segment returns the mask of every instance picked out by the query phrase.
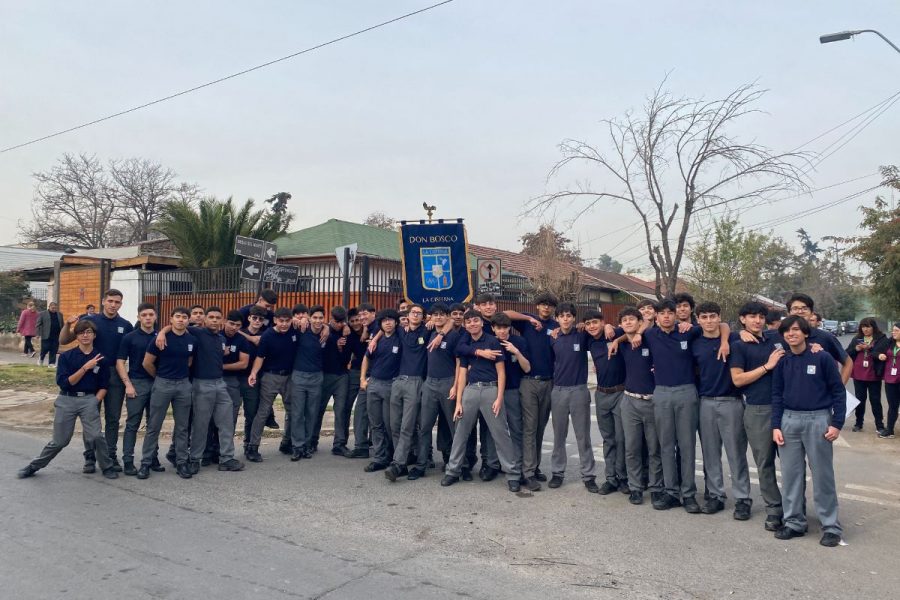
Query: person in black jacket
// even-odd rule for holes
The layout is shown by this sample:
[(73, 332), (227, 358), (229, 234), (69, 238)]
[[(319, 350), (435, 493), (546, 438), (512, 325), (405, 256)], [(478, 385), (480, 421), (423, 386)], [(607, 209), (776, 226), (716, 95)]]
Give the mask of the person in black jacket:
[(862, 431), (864, 422), (867, 399), (871, 402), (876, 428), (876, 433), (880, 435), (884, 430), (884, 424), (881, 400), (881, 391), (885, 365), (884, 361), (879, 360), (879, 356), (885, 353), (890, 344), (890, 340), (880, 330), (874, 318), (866, 317), (860, 321), (857, 333), (845, 349), (853, 362), (852, 376), (856, 397), (861, 401), (855, 410), (855, 419), (854, 432)]

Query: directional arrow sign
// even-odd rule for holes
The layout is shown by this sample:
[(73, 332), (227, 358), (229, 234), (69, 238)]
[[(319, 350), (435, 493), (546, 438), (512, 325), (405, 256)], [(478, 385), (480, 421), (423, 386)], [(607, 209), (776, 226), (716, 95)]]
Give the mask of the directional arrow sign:
[(263, 277), (263, 281), (282, 284), (296, 284), (299, 276), (299, 266), (293, 265), (271, 264), (273, 265), (266, 265), (266, 269)]
[(241, 272), (241, 278), (259, 282), (262, 271), (262, 263), (258, 261), (244, 259), (242, 263)]
[(269, 242), (264, 242), (264, 247), (263, 254), (265, 262), (275, 262), (277, 258), (277, 245), (273, 243)]
[(235, 254), (246, 258), (258, 260), (267, 260), (266, 253), (266, 246), (268, 243), (262, 240), (241, 236), (236, 236), (235, 241)]

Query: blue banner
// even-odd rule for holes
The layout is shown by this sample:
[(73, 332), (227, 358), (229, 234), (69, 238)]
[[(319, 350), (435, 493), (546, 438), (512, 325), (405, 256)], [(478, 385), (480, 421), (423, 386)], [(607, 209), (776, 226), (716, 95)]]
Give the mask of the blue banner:
[(468, 301), (473, 295), (470, 279), (470, 273), (467, 262), (467, 242), (464, 224), (456, 223), (402, 224), (400, 229), (403, 272), (404, 296), (410, 301), (421, 304), (427, 308), (437, 302), (451, 303)]

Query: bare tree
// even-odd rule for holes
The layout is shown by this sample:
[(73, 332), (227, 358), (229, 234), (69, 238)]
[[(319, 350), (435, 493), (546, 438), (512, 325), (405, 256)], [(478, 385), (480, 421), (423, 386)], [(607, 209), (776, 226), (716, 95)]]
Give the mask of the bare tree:
[(377, 211), (369, 214), (365, 219), (363, 224), (374, 227), (390, 230), (395, 229), (397, 223), (395, 219), (386, 215), (383, 211)]
[(655, 273), (655, 290), (658, 297), (674, 293), (692, 221), (700, 214), (714, 207), (766, 201), (773, 193), (806, 188), (800, 166), (807, 158), (801, 153), (791, 152), (776, 154), (755, 142), (741, 143), (729, 130), (746, 116), (758, 111), (753, 107), (764, 93), (753, 84), (742, 85), (721, 99), (710, 101), (676, 97), (663, 89), (664, 81), (648, 99), (640, 114), (626, 113), (622, 119), (603, 120), (608, 132), (610, 149), (606, 151), (585, 141), (566, 139), (559, 145), (563, 157), (551, 169), (548, 180), (560, 174), (564, 168), (576, 162), (597, 168), (612, 184), (597, 191), (588, 183), (532, 199), (526, 205), (526, 213), (541, 213), (569, 200), (578, 206), (577, 219), (605, 199), (628, 203), (640, 217), (649, 261)]
[(577, 267), (580, 263), (579, 254), (568, 247), (569, 240), (556, 230), (552, 224), (542, 224), (536, 232), (524, 235), (521, 239), (525, 247), (522, 253), (535, 258), (534, 269), (529, 278), (532, 286), (537, 292), (550, 292), (562, 301), (577, 301), (582, 285)]

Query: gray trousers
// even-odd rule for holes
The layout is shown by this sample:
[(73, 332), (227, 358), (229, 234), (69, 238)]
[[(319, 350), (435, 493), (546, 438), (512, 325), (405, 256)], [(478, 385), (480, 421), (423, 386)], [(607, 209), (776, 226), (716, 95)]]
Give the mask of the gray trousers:
[(644, 446), (646, 445), (648, 461), (648, 491), (653, 492), (663, 492), (663, 474), (653, 401), (637, 398), (624, 394), (621, 403), (621, 412), (625, 443), (626, 472), (630, 491), (643, 491), (643, 474), (644, 464), (642, 456)]
[[(127, 413), (125, 429), (123, 434), (122, 457), (125, 462), (133, 461), (137, 435), (141, 422), (146, 413), (149, 419), (149, 404), (153, 383), (153, 379), (134, 378), (132, 384), (136, 393), (134, 398), (126, 397), (125, 401)], [(153, 450), (155, 456), (158, 450)]]
[(449, 393), (455, 379), (451, 378), (426, 378), (422, 387), (419, 417), (419, 443), (417, 455), (417, 467), (426, 470), (432, 449), (432, 434), (439, 414), (443, 414), (445, 419), (451, 424), (451, 432), (455, 430), (455, 423), (453, 419), (453, 413), (455, 409), (455, 401), (448, 400)]
[(566, 443), (570, 418), (575, 435), (580, 461), (580, 471), (583, 482), (596, 478), (596, 466), (590, 434), (591, 417), (590, 404), (590, 394), (586, 384), (573, 386), (554, 386), (551, 393), (551, 410), (553, 425), (554, 441), (551, 461), (552, 475), (564, 476), (568, 458)]
[(340, 375), (332, 374), (323, 374), (322, 397), (313, 438), (313, 444), (317, 446), (325, 413), (329, 400), (333, 397), (334, 432), (333, 447), (342, 448), (346, 446), (349, 435), (349, 429), (353, 399), (349, 398), (349, 376), (346, 372)]
[(747, 438), (743, 422), (744, 408), (742, 399), (733, 397), (700, 397), (700, 442), (706, 474), (706, 483), (710, 496), (723, 500), (726, 498), (722, 465), (722, 449), (724, 445), (731, 475), (732, 492), (736, 500), (750, 500), (750, 488), (749, 469), (747, 459)]
[[(519, 472), (522, 472), (523, 442), (523, 423), (521, 401), (519, 389), (506, 389), (504, 392), (504, 398), (503, 405), (505, 409), (510, 436), (512, 442), (514, 454), (514, 463)], [(452, 408), (451, 410), (450, 420), (452, 423)]]
[[(699, 400), (695, 385), (688, 384), (679, 386), (656, 386), (653, 395), (654, 410), (666, 491), (672, 496), (684, 498), (695, 496), (696, 492), (695, 475), (695, 466), (697, 434), (699, 423)], [(679, 487), (679, 468), (676, 456), (676, 445), (680, 453), (681, 482)]]
[(316, 433), (315, 426), (320, 406), (323, 402), (322, 398), (323, 376), (322, 372), (308, 372), (294, 371), (291, 376), (291, 411), (290, 416), (291, 422), (290, 433), (291, 445), (295, 450), (306, 449), (312, 449), (313, 437)]
[(207, 444), (207, 433), (212, 420), (218, 431), (219, 463), (234, 459), (234, 423), (233, 419), (234, 403), (229, 393), (224, 380), (220, 379), (193, 379), (193, 406), (194, 418), (191, 436), (190, 457), (192, 461), (199, 462), (202, 457)]
[(603, 442), (603, 450), (605, 470), (605, 480), (614, 485), (627, 480), (625, 456), (625, 436), (622, 421), (621, 408), (623, 392), (603, 393), (598, 388), (595, 392), (595, 406), (598, 426)]
[(391, 381), (370, 378), (366, 389), (367, 411), (372, 435), (373, 461), (377, 463), (386, 465), (390, 463), (393, 453), (393, 445), (390, 430), (390, 415)]
[[(105, 426), (104, 430), (106, 442), (110, 457), (115, 457), (117, 449), (120, 422), (125, 395), (125, 387), (114, 367), (111, 368), (107, 393), (102, 402)], [(84, 456), (87, 461), (93, 462), (95, 458), (93, 446), (85, 436), (84, 440), (85, 448)]]
[[(353, 408), (353, 419), (354, 449), (368, 450), (370, 446), (370, 431), (367, 404), (367, 392), (360, 389), (360, 381), (361, 371), (351, 369), (349, 375), (348, 396), (349, 402), (355, 405)], [(349, 432), (345, 439), (349, 440)]]
[[(150, 401), (150, 409), (146, 434), (143, 441), (141, 465), (150, 467), (152, 461), (153, 453), (157, 447), (159, 434), (170, 405), (173, 411), (174, 423), (172, 442), (175, 447), (176, 459), (176, 464), (185, 464), (189, 460), (188, 451), (188, 420), (192, 411), (191, 384), (187, 378), (175, 380), (160, 377), (156, 377), (153, 384)], [(201, 452), (205, 445), (205, 436), (200, 446)]]
[(244, 447), (248, 446), (251, 436), (251, 432), (259, 404), (259, 383), (253, 387), (249, 385), (246, 374), (240, 377), (240, 393), (243, 401), (244, 419)]
[(519, 480), (522, 474), (515, 463), (515, 453), (509, 430), (505, 407), (501, 406), (499, 414), (495, 417), (492, 411), (492, 405), (497, 398), (498, 389), (496, 385), (491, 386), (476, 383), (467, 385), (464, 390), (462, 400), (463, 415), (457, 423), (447, 471), (448, 475), (459, 477), (466, 460), (465, 456), (468, 438), (477, 422), (479, 414), (483, 415), (493, 439), (501, 466), (508, 480)]
[(77, 418), (81, 419), (84, 439), (89, 445), (90, 449), (96, 453), (96, 457), (102, 471), (106, 471), (111, 465), (110, 455), (106, 445), (106, 440), (101, 429), (101, 425), (98, 398), (93, 394), (77, 397), (67, 396), (60, 394), (54, 402), (54, 423), (51, 441), (44, 447), (38, 457), (31, 461), (30, 466), (36, 470), (46, 467), (70, 442), (74, 432), (75, 423)]
[(242, 403), (242, 396), (239, 376), (228, 375), (223, 377), (228, 395), (232, 401), (233, 415), (233, 432), (235, 429), (236, 425)]
[(782, 497), (777, 481), (775, 463), (777, 445), (773, 442), (771, 422), (772, 409), (770, 405), (755, 405), (745, 404), (743, 418), (744, 428), (753, 457), (756, 465), (761, 495), (766, 506), (766, 515), (782, 517), (783, 513), (782, 502)]
[(842, 528), (838, 520), (838, 502), (833, 465), (833, 444), (823, 437), (831, 423), (831, 411), (827, 409), (815, 411), (784, 411), (781, 429), (785, 443), (779, 449), (784, 490), (784, 524), (794, 530), (806, 532), (807, 528), (805, 509), (805, 481), (806, 463), (808, 460), (812, 478), (814, 504), (823, 532), (841, 535)]
[[(236, 425), (242, 401), (240, 381), (238, 376), (232, 375), (224, 375), (223, 378), (228, 395), (232, 402), (232, 444), (234, 436), (237, 432)], [(203, 459), (211, 459), (220, 455), (220, 448), (219, 437), (220, 433), (214, 419), (209, 419), (207, 436), (205, 448), (203, 454)]]
[(392, 462), (401, 467), (407, 465), (407, 458), (410, 452), (418, 449), (418, 439), (416, 433), (418, 423), (422, 389), (424, 381), (421, 377), (400, 376), (393, 381), (391, 389), (390, 404), (390, 422), (394, 449)]
[[(287, 409), (289, 401), (288, 399), (291, 382), (289, 375), (280, 375), (273, 373), (262, 373), (259, 385), (259, 400), (257, 409), (251, 429), (249, 445), (259, 446), (265, 424), (271, 414), (275, 397), (280, 394)], [(287, 431), (289, 427), (289, 415), (286, 415), (284, 426)]]
[(553, 385), (552, 380), (537, 380), (525, 376), (521, 381), (519, 389), (523, 421), (523, 468), (525, 477), (533, 477), (541, 461), (543, 437), (549, 418), (551, 407), (551, 392)]

